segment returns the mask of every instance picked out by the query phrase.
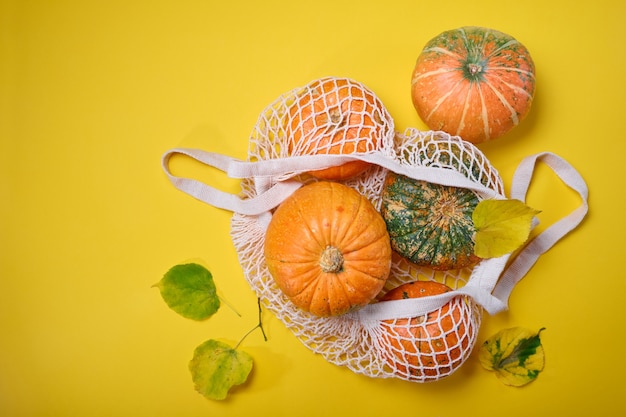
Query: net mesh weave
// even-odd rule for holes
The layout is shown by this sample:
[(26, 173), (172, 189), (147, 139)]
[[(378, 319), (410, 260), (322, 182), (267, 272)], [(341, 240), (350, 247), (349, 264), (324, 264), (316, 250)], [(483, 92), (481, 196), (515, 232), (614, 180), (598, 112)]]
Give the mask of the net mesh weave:
[[(393, 377), (416, 382), (434, 381), (451, 374), (468, 358), (475, 343), (481, 320), (482, 308), (469, 296), (458, 296), (439, 309), (416, 317), (388, 318), (366, 318), (357, 311), (336, 317), (320, 318), (298, 309), (283, 294), (274, 282), (265, 264), (263, 252), (265, 230), (271, 217), (271, 212), (253, 216), (234, 212), (231, 227), (231, 235), (247, 281), (269, 311), (285, 324), (304, 345), (333, 364), (347, 367), (356, 373), (383, 378)], [(408, 129), (402, 133), (395, 132), (393, 121), (379, 99), (363, 85), (352, 80), (329, 77), (282, 95), (263, 111), (251, 134), (248, 159), (254, 161), (314, 153), (327, 154), (346, 152), (368, 155), (374, 153), (394, 162), (399, 169), (420, 167), (459, 173), (474, 183), (499, 195), (504, 195), (503, 185), (499, 175), (482, 153), (472, 145), (446, 133)], [(462, 288), (472, 277), (472, 268), (450, 271), (436, 271), (416, 266), (397, 255), (393, 256), (391, 274), (379, 296), (404, 283), (417, 280), (429, 280), (444, 283), (454, 289)], [(372, 163), (363, 174), (341, 182), (355, 189), (365, 196), (379, 209), (381, 191), (388, 168)], [(290, 171), (272, 178), (258, 177), (245, 178), (242, 182), (242, 198), (253, 198), (280, 180), (295, 179), (304, 183), (317, 180), (306, 172)], [(341, 142), (350, 149), (336, 149)], [(321, 111), (324, 117), (316, 116)]]

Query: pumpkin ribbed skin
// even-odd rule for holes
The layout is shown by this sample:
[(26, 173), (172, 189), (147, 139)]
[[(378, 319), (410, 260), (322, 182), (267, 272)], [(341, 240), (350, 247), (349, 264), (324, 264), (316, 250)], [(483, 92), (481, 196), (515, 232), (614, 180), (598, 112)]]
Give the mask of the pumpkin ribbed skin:
[(381, 290), (388, 278), (391, 266), (391, 248), (384, 221), (369, 200), (353, 189), (339, 183), (322, 181), (304, 185), (284, 201), (275, 211), (266, 232), (264, 250), (267, 267), (279, 288), (296, 306), (315, 315), (324, 317), (340, 315), (368, 304)]
[(479, 201), (477, 196), (470, 190), (430, 183), (389, 172), (385, 180), (382, 195), (381, 214), (385, 221), (390, 237), (392, 248), (401, 255), (418, 265), (440, 270), (458, 269), (474, 264), (481, 260), (473, 254), (475, 231), (471, 215)]
[[(388, 116), (382, 103), (373, 93), (359, 83), (345, 78), (327, 77), (313, 81), (304, 87), (288, 110), (288, 116), (285, 130), (290, 155), (367, 153), (381, 148), (385, 132), (385, 120)], [(357, 160), (337, 166), (310, 172), (315, 178), (326, 180), (344, 180), (355, 176), (365, 171), (371, 165), (366, 162)]]
[[(411, 318), (382, 321), (382, 341), (391, 348), (386, 352), (384, 359), (399, 376), (417, 380), (434, 380), (453, 371), (460, 366), (471, 351), (473, 340), (477, 330), (469, 319), (472, 312), (471, 308), (463, 299), (455, 298), (438, 309), (425, 315)], [(389, 291), (380, 301), (386, 301), (431, 296), (451, 291), (449, 287), (442, 283), (431, 281), (412, 281), (404, 284)]]
[(463, 27), (458, 29), (446, 31), (429, 41), (419, 55), (412, 76), (411, 92), (414, 105), (420, 117), (430, 129), (441, 130), (474, 143), (479, 143), (502, 136), (520, 123), (530, 110), (535, 91), (535, 67), (529, 52), (520, 42), (505, 33), (481, 27)]

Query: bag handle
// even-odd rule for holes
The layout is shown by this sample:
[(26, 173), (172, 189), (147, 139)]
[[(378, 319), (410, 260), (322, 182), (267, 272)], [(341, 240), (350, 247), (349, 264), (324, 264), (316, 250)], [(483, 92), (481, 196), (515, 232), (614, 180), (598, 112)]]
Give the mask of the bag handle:
[[(331, 155), (327, 154), (307, 155), (252, 161), (244, 161), (220, 154), (191, 148), (175, 148), (165, 152), (162, 158), (162, 167), (171, 183), (178, 189), (201, 201), (222, 209), (246, 215), (258, 215), (268, 212), (277, 206), (303, 184), (291, 179), (300, 173), (322, 169), (356, 160), (360, 160), (374, 164), (403, 175), (445, 185), (461, 187), (471, 189), (486, 198), (503, 198), (494, 191), (467, 178), (459, 172), (444, 168), (402, 165), (393, 158), (379, 153), (352, 155)], [(231, 178), (241, 179), (254, 178), (256, 195), (251, 198), (243, 199), (238, 196), (222, 191), (195, 179), (176, 176), (171, 171), (169, 164), (171, 158), (177, 154), (184, 155), (204, 164), (221, 170)]]
[[(162, 166), (169, 179), (175, 187), (199, 200), (219, 208), (246, 215), (260, 215), (273, 209), (304, 184), (291, 178), (302, 172), (325, 168), (358, 159), (373, 163), (400, 174), (446, 185), (464, 186), (483, 194), (484, 198), (504, 198), (493, 191), (474, 183), (461, 174), (445, 168), (421, 167), (411, 167), (399, 164), (395, 159), (379, 154), (351, 155), (311, 155), (253, 161), (242, 161), (220, 154), (187, 148), (175, 148), (165, 153), (162, 158)], [(524, 158), (514, 173), (510, 197), (524, 202), (534, 173), (536, 164), (540, 161), (545, 163), (560, 177), (563, 182), (578, 193), (582, 201), (579, 207), (532, 239), (517, 255), (513, 261), (507, 266), (510, 255), (484, 260), (472, 271), (472, 277), (466, 286), (444, 294), (417, 299), (410, 299), (371, 304), (352, 314), (357, 314), (362, 321), (397, 318), (425, 314), (440, 307), (454, 297), (460, 295), (469, 295), (490, 314), (495, 314), (508, 308), (508, 299), (514, 287), (534, 265), (540, 256), (576, 227), (588, 213), (588, 188), (580, 174), (565, 160), (549, 151)], [(176, 154), (183, 154), (207, 165), (220, 169), (232, 178), (254, 178), (257, 193), (254, 197), (245, 199), (217, 189), (194, 179), (174, 176), (169, 168), (169, 159)]]
[(588, 188), (586, 182), (574, 168), (562, 158), (552, 153), (546, 152), (534, 155), (524, 159), (520, 164), (514, 175), (511, 190), (511, 198), (525, 201), (535, 167), (538, 162), (542, 162), (549, 166), (566, 185), (578, 193), (581, 203), (578, 207), (535, 237), (522, 249), (503, 274), (495, 288), (493, 294), (506, 305), (513, 288), (535, 264), (539, 257), (580, 224), (588, 212)]
[(456, 296), (468, 295), (491, 315), (508, 309), (508, 299), (514, 287), (536, 263), (539, 257), (580, 224), (588, 212), (588, 188), (583, 178), (570, 164), (560, 157), (550, 152), (545, 152), (527, 157), (518, 165), (512, 182), (511, 197), (525, 202), (530, 183), (537, 163), (542, 162), (549, 166), (567, 186), (576, 191), (582, 200), (580, 206), (535, 237), (524, 247), (519, 252), (512, 262), (507, 266), (511, 254), (496, 258), (486, 259), (474, 268), (470, 281), (462, 288), (439, 295), (413, 299), (396, 300), (371, 304), (353, 313), (361, 321), (374, 323), (382, 319), (402, 318), (423, 315), (439, 308)]
[[(300, 182), (287, 179), (280, 181), (271, 181), (272, 174), (285, 172), (284, 165), (277, 170), (276, 164), (265, 164), (263, 171), (259, 169), (259, 164), (245, 162), (220, 154), (204, 151), (199, 149), (181, 148), (176, 148), (168, 151), (162, 156), (162, 166), (170, 182), (178, 189), (201, 201), (222, 209), (247, 215), (258, 215), (274, 208), (301, 186)], [(232, 178), (242, 179), (249, 177), (267, 177), (267, 181), (259, 181), (259, 184), (265, 184), (264, 188), (255, 198), (243, 199), (236, 195), (219, 190), (195, 179), (176, 176), (172, 174), (169, 165), (170, 158), (177, 154), (185, 155), (208, 166), (214, 167), (222, 171)]]

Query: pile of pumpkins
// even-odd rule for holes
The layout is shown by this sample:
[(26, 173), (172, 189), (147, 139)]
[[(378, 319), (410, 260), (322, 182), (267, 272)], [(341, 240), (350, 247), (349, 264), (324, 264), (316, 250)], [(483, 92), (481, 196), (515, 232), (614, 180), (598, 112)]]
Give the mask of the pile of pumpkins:
[[(296, 307), (320, 317), (339, 316), (367, 305), (379, 296), (390, 273), (393, 251), (418, 266), (442, 270), (458, 269), (474, 265), (481, 260), (474, 253), (472, 213), (479, 201), (472, 190), (445, 186), (417, 180), (389, 171), (384, 182), (380, 211), (368, 199), (341, 181), (363, 174), (371, 166), (362, 160), (353, 160), (341, 165), (308, 173), (317, 179), (301, 187), (275, 209), (265, 235), (264, 254), (268, 269), (279, 288)], [(431, 130), (443, 131), (475, 144), (500, 137), (518, 125), (529, 112), (535, 91), (535, 69), (528, 50), (514, 38), (502, 32), (480, 27), (464, 27), (444, 32), (429, 41), (419, 55), (412, 75), (411, 96), (418, 115)], [(294, 154), (326, 153), (331, 154), (365, 153), (375, 151), (382, 105), (372, 93), (345, 86), (349, 81), (323, 77), (308, 84), (288, 113), (285, 129), (290, 151)], [(388, 291), (379, 301), (435, 295), (452, 290), (445, 285), (430, 281), (414, 281)]]

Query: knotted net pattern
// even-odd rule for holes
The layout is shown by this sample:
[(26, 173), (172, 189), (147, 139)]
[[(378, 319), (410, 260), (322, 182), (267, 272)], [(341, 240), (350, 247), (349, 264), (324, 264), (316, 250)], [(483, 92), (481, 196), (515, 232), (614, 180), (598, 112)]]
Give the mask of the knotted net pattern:
[[(408, 129), (403, 133), (395, 132), (392, 119), (376, 96), (364, 86), (350, 79), (325, 79), (336, 87), (315, 91), (308, 87), (294, 90), (278, 98), (262, 112), (251, 134), (248, 160), (253, 161), (284, 158), (296, 154), (333, 154), (334, 141), (351, 141), (354, 152), (368, 156), (374, 155), (381, 164), (371, 163), (369, 169), (356, 177), (341, 182), (365, 195), (378, 210), (381, 204), (380, 197), (386, 173), (390, 168), (418, 178), (426, 171), (430, 181), (437, 182), (439, 177), (462, 177), (487, 193), (476, 192), (480, 199), (485, 195), (504, 196), (503, 184), (498, 173), (480, 151), (472, 145), (446, 133)], [(482, 309), (471, 297), (460, 295), (434, 311), (422, 315), (386, 316), (386, 309), (370, 314), (370, 307), (390, 306), (401, 301), (374, 302), (361, 310), (336, 317), (321, 318), (298, 309), (283, 294), (273, 280), (265, 264), (263, 251), (265, 230), (271, 218), (271, 211), (252, 216), (234, 212), (231, 225), (231, 234), (246, 280), (268, 310), (284, 323), (304, 345), (330, 362), (367, 376), (385, 378), (394, 377), (416, 382), (434, 381), (451, 374), (468, 358), (475, 343), (481, 320)], [(394, 253), (391, 273), (378, 299), (391, 289), (409, 281), (428, 280), (444, 283), (453, 289), (463, 288), (472, 278), (473, 267), (450, 271), (436, 271), (416, 266)], [(279, 181), (296, 180), (304, 183), (317, 180), (306, 172), (292, 171), (269, 178), (261, 176), (242, 179), (242, 199), (253, 198)], [(353, 108), (356, 114), (349, 114), (339, 123), (329, 110), (324, 117), (313, 117), (316, 103), (325, 103), (326, 107)], [(305, 145), (293, 142), (294, 132), (302, 132), (316, 130), (318, 139), (309, 138)], [(366, 139), (361, 138), (360, 133), (366, 133)], [(343, 89), (346, 94), (336, 92)]]

